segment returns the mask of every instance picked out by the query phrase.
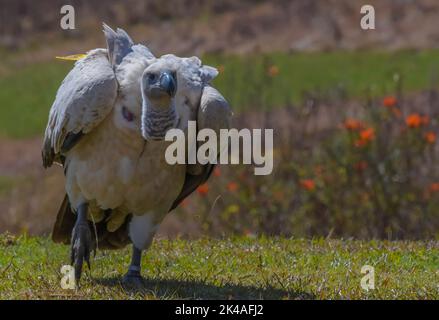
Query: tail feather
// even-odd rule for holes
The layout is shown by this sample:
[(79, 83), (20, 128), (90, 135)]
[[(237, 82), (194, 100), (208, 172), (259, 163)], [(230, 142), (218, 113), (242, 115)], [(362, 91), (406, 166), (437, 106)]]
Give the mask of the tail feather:
[(64, 199), (58, 212), (52, 233), (52, 240), (57, 243), (69, 244), (72, 230), (74, 226), (76, 219), (75, 215), (71, 209), (70, 203), (67, 195), (65, 195)]
[[(122, 225), (118, 229), (113, 232), (109, 232), (106, 227), (106, 219), (96, 224), (95, 227), (97, 232), (98, 244), (98, 249), (119, 249), (124, 247), (131, 242), (129, 237), (128, 224), (132, 215), (128, 215)], [(72, 209), (67, 194), (65, 196), (58, 212), (52, 233), (52, 240), (56, 243), (70, 244), (71, 240), (71, 234), (76, 221), (76, 216)], [(93, 228), (92, 222), (90, 222), (90, 227)]]

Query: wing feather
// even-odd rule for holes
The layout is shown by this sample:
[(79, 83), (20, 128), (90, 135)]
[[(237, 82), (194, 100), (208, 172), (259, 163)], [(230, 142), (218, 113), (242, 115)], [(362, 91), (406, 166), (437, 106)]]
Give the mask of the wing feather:
[(228, 103), (225, 99), (216, 89), (211, 86), (205, 86), (201, 98), (199, 110), (198, 109), (197, 124), (198, 130), (205, 128), (209, 128), (214, 130), (219, 138), (220, 129), (229, 129), (232, 113)]
[[(214, 88), (210, 86), (205, 86), (201, 98), (197, 118), (197, 130), (207, 128), (214, 129), (219, 140), (220, 129), (229, 129), (232, 113), (228, 103), (222, 95)], [(187, 170), (184, 185), (179, 195), (173, 204), (170, 211), (174, 209), (188, 196), (198, 188), (199, 186), (207, 181), (211, 175), (215, 166), (216, 165), (208, 163), (204, 165), (199, 164), (187, 166)]]
[(109, 114), (113, 107), (117, 94), (117, 83), (113, 69), (108, 59), (107, 50), (103, 49), (97, 49), (89, 52), (85, 58), (76, 62), (74, 67), (65, 78), (58, 90), (56, 97), (49, 114), (49, 118), (45, 133), (42, 154), (44, 167), (48, 167), (52, 165), (54, 161), (59, 161), (62, 151), (65, 151), (73, 147), (72, 142), (76, 143), (83, 134), (87, 134), (94, 128)]

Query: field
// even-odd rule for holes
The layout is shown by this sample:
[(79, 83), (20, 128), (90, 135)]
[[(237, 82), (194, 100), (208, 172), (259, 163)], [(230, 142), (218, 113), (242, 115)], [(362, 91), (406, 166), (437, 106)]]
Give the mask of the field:
[[(311, 1), (307, 0), (237, 1), (228, 0), (184, 3), (180, 1), (129, 1), (128, 6), (113, 0), (103, 7), (97, 0), (77, 3), (77, 29), (59, 29), (60, 8), (51, 1), (19, 0), (0, 4), (4, 22), (0, 37), (0, 239), (0, 299), (406, 299), (439, 299), (439, 32), (437, 26), (438, 0), (400, 1), (370, 0), (376, 8), (377, 31), (359, 28), (361, 0)], [(69, 263), (69, 247), (52, 243), (50, 235), (57, 211), (65, 193), (63, 168), (57, 166), (44, 170), (41, 163), (41, 145), (49, 110), (61, 81), (73, 66), (73, 61), (56, 60), (55, 56), (83, 53), (93, 48), (106, 46), (101, 28), (103, 20), (113, 27), (123, 27), (136, 43), (146, 44), (157, 56), (168, 53), (184, 56), (199, 56), (204, 64), (216, 67), (220, 75), (212, 83), (229, 102), (234, 112), (232, 127), (240, 129), (274, 129), (274, 147), (263, 154), (273, 156), (273, 172), (266, 176), (254, 176), (254, 165), (218, 165), (207, 183), (203, 184), (162, 222), (151, 248), (142, 259), (144, 286), (136, 289), (123, 287), (121, 281), (130, 259), (130, 247), (120, 251), (98, 251), (92, 262), (92, 271), (86, 270), (79, 290), (63, 290), (60, 285), (62, 266)], [(375, 267), (375, 288), (367, 291), (360, 286), (364, 265)]]
[[(400, 76), (405, 92), (412, 92), (430, 88), (435, 85), (439, 74), (439, 52), (435, 50), (425, 51), (403, 51), (394, 53), (376, 52), (290, 53), (277, 53), (245, 56), (229, 55), (208, 55), (203, 58), (203, 63), (213, 65), (219, 69), (221, 75), (214, 80), (214, 84), (229, 101), (235, 112), (265, 110), (293, 104), (298, 105), (304, 102), (309, 94), (317, 94), (322, 99), (341, 95), (345, 98), (366, 100), (369, 96), (378, 97), (393, 93), (395, 89), (395, 75)], [(48, 112), (60, 83), (72, 66), (72, 62), (53, 59), (52, 61), (21, 65), (11, 64), (0, 73), (0, 137), (24, 138), (42, 134), (46, 124)]]
[[(120, 281), (129, 262), (130, 253), (128, 249), (116, 252), (98, 252), (92, 263), (92, 270), (83, 276), (81, 290), (63, 290), (60, 286), (60, 267), (68, 262), (68, 247), (54, 244), (47, 237), (16, 237), (4, 233), (0, 238), (0, 299), (60, 299), (64, 298), (83, 299), (174, 299), (178, 298), (213, 299), (439, 299), (439, 247), (437, 242), (377, 241), (336, 240), (326, 239), (303, 240), (277, 237), (267, 238), (236, 237), (226, 240), (202, 239), (191, 241), (180, 240), (156, 240), (142, 261), (144, 281), (144, 288), (132, 289), (122, 287)], [(360, 287), (362, 265), (372, 265), (375, 269), (375, 290), (365, 291)]]
[[(222, 166), (216, 171), (208, 186), (191, 196), (172, 217), (171, 233), (194, 237), (205, 235), (221, 236), (226, 235), (264, 234), (302, 237), (327, 236), (365, 239), (377, 238), (392, 239), (437, 239), (438, 216), (439, 169), (435, 160), (439, 153), (436, 136), (439, 125), (438, 96), (439, 50), (411, 51), (392, 52), (369, 51), (361, 52), (285, 53), (255, 54), (244, 56), (229, 54), (208, 54), (203, 57), (204, 63), (216, 66), (221, 73), (213, 82), (229, 101), (235, 113), (234, 126), (240, 128), (275, 128), (273, 175), (254, 178), (251, 166)], [(56, 60), (21, 64), (9, 53), (3, 59), (8, 62), (0, 71), (0, 145), (2, 156), (0, 163), (0, 231), (25, 232), (36, 235), (48, 234), (62, 195), (63, 173), (58, 169), (42, 170), (40, 163), (40, 146), (48, 112), (60, 82), (72, 66), (72, 62)], [(170, 223), (163, 227), (164, 234), (169, 234)]]

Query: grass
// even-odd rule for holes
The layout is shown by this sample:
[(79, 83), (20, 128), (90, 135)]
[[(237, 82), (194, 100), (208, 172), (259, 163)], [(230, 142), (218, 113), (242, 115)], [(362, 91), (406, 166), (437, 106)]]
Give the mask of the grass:
[[(60, 286), (60, 267), (68, 261), (68, 247), (52, 243), (47, 237), (12, 236), (4, 233), (0, 238), (0, 299), (48, 299), (69, 298), (92, 299), (173, 299), (178, 298), (261, 299), (439, 299), (439, 242), (406, 242), (335, 240), (314, 239), (310, 240), (275, 238), (238, 238), (218, 240), (204, 239), (191, 241), (181, 240), (156, 240), (143, 259), (143, 275), (146, 279), (144, 288), (140, 290), (126, 290), (119, 284), (129, 262), (130, 250), (98, 252), (92, 263), (92, 271), (83, 275), (82, 286), (79, 290), (63, 290)], [(375, 268), (375, 290), (364, 291), (360, 286), (362, 266), (367, 264)]]
[(0, 174), (0, 196), (3, 195), (16, 186), (16, 182), (15, 179), (11, 178), (12, 177), (2, 176)]
[(67, 64), (54, 61), (49, 63), (30, 65), (16, 71), (0, 78), (0, 85), (1, 89), (0, 94), (0, 136), (4, 136), (16, 138), (23, 138), (36, 135), (43, 135), (45, 126), (47, 122), (49, 109), (55, 97), (56, 91), (67, 73), (71, 66)]
[[(215, 80), (215, 84), (220, 90), (231, 102), (235, 109), (248, 108), (254, 108), (258, 103), (265, 107), (282, 106), (288, 103), (299, 103), (303, 101), (305, 92), (317, 92), (326, 95), (330, 95), (337, 91), (341, 91), (348, 96), (354, 98), (365, 98), (370, 94), (374, 96), (381, 96), (395, 90), (394, 75), (400, 75), (405, 90), (418, 90), (430, 87), (434, 82), (439, 70), (439, 51), (428, 51), (370, 52), (342, 52), (310, 53), (274, 53), (265, 55), (241, 56), (206, 56), (203, 61), (216, 66), (223, 66), (224, 72)], [(270, 66), (277, 66), (278, 75), (271, 77), (267, 74)], [(254, 96), (258, 97), (255, 102)]]
[[(235, 56), (211, 55), (204, 57), (204, 62), (221, 68), (222, 74), (213, 82), (231, 103), (235, 111), (258, 108), (270, 108), (303, 101), (305, 92), (319, 92), (329, 96), (335, 92), (342, 93), (354, 98), (362, 98), (369, 94), (380, 96), (393, 90), (395, 85), (393, 79), (395, 74), (402, 76), (404, 89), (417, 90), (428, 88), (433, 84), (439, 69), (439, 52), (433, 50), (420, 52), (408, 51), (394, 53), (374, 52), (293, 53), (295, 54), (275, 53), (267, 55)], [(65, 75), (72, 66), (71, 62), (59, 61), (55, 60), (47, 62), (32, 64), (18, 67), (9, 62), (0, 78), (0, 136), (20, 138), (42, 134), (48, 117), (48, 111), (54, 99), (56, 91)], [(278, 75), (271, 77), (267, 75), (267, 69), (274, 64), (278, 69)]]

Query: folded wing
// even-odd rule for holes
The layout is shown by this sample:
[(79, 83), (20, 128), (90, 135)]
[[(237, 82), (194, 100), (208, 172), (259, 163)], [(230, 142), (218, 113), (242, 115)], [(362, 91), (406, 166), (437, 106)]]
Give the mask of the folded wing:
[[(208, 85), (206, 85), (203, 90), (197, 116), (197, 130), (208, 128), (214, 130), (219, 138), (220, 129), (229, 129), (230, 125), (230, 121), (232, 114), (229, 105), (222, 95), (214, 88)], [(182, 190), (177, 198), (172, 205), (171, 210), (175, 208), (188, 196), (198, 188), (202, 184), (206, 182), (210, 176), (214, 168), (215, 164), (206, 163), (205, 165), (197, 164), (188, 168)]]
[(62, 153), (66, 152), (78, 142), (81, 136), (93, 130), (110, 112), (113, 107), (117, 94), (117, 83), (114, 72), (108, 58), (107, 50), (103, 49), (96, 49), (89, 52), (85, 58), (76, 62), (74, 67), (65, 78), (58, 90), (56, 97), (49, 114), (49, 118), (45, 133), (42, 154), (44, 167), (50, 167), (54, 162), (62, 162)]

